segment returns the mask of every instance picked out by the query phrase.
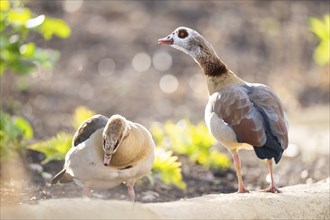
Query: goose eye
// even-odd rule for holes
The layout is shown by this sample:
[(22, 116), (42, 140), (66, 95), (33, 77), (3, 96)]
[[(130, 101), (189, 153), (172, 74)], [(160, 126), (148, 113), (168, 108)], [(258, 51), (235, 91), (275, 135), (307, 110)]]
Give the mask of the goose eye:
[(178, 33), (178, 37), (184, 39), (182, 38), (186, 38), (188, 36), (188, 32), (184, 29), (180, 29)]

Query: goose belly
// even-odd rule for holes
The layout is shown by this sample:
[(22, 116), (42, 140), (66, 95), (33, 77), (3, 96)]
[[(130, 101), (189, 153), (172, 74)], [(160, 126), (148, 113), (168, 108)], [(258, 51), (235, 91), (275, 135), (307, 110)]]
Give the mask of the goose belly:
[(210, 107), (209, 104), (208, 104), (205, 110), (205, 121), (209, 131), (217, 141), (231, 151), (240, 149), (244, 148), (245, 149), (252, 149), (252, 146), (242, 143), (238, 143), (237, 140), (236, 135), (233, 129), (229, 126), (220, 118), (213, 112), (212, 112)]

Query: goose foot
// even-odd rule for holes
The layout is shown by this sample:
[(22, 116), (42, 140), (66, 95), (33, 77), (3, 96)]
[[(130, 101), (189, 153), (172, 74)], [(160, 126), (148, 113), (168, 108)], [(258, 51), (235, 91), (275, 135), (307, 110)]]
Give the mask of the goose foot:
[(270, 186), (267, 188), (260, 191), (263, 192), (276, 193), (280, 193), (283, 191), (279, 190), (276, 186)]

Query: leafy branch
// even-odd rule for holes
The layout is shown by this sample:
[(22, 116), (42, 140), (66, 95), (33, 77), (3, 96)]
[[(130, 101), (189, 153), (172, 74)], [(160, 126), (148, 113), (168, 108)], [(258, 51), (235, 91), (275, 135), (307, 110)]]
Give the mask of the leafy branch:
[(0, 14), (1, 12), (0, 21), (0, 47), (1, 51), (0, 60), (0, 76), (7, 70), (20, 75), (30, 73), (36, 70), (38, 66), (49, 68), (58, 60), (60, 53), (56, 50), (40, 48), (33, 42), (27, 40), (30, 33), (35, 32), (39, 33), (45, 40), (49, 40), (54, 36), (62, 38), (67, 38), (71, 32), (70, 28), (65, 21), (61, 19), (53, 18), (43, 15), (36, 15), (28, 8), (23, 6), (22, 1), (14, 1), (0, 0)]

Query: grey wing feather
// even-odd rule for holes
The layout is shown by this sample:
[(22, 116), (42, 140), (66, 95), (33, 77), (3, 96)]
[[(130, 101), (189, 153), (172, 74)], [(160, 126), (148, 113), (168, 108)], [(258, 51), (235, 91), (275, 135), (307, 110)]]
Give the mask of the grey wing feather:
[(267, 116), (271, 132), (276, 137), (280, 144), (283, 149), (286, 149), (288, 146), (288, 123), (287, 118), (284, 112), (283, 107), (279, 99), (272, 90), (268, 87), (264, 85), (258, 84), (250, 84), (252, 90), (249, 96), (251, 101), (260, 108), (262, 109)]
[(227, 87), (219, 91), (219, 96), (214, 100), (213, 105), (213, 111), (226, 123), (233, 128), (234, 131), (239, 142), (242, 142), (250, 144), (253, 146), (262, 146), (266, 142), (265, 127), (264, 129), (263, 118), (259, 111), (254, 107), (248, 96), (247, 91), (244, 87), (240, 85), (235, 86)]
[(98, 114), (98, 115), (93, 116), (84, 121), (81, 125), (77, 130), (73, 138), (72, 142), (72, 146), (76, 146), (81, 143), (85, 141), (97, 130), (106, 126), (108, 119), (108, 118), (102, 115)]

